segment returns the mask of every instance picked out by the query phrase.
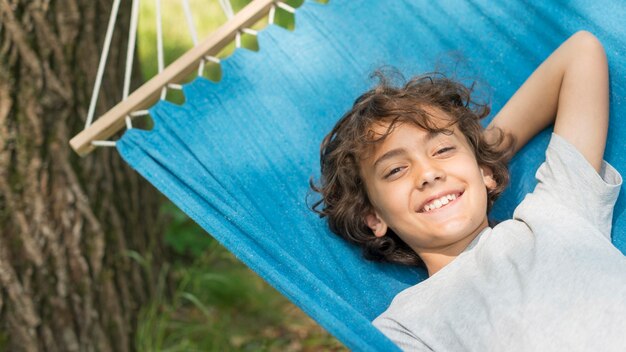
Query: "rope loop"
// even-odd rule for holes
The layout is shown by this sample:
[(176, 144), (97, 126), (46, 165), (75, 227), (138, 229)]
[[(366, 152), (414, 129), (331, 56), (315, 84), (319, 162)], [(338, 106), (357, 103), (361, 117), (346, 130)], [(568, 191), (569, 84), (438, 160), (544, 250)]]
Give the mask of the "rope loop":
[(293, 14), (294, 14), (296, 10), (294, 8), (287, 4), (283, 2), (279, 1), (277, 1), (276, 4), (278, 7), (284, 10)]
[(273, 4), (270, 9), (268, 19), (268, 23), (272, 25), (276, 23), (274, 23), (275, 20), (276, 6), (277, 5)]
[(241, 30), (237, 30), (236, 36), (235, 39), (235, 44), (236, 48), (240, 48), (241, 46)]
[(93, 141), (90, 143), (94, 146), (101, 147), (114, 147), (116, 146), (116, 142), (114, 141), (101, 141), (97, 140), (99, 141)]
[(213, 62), (217, 64), (220, 64), (221, 62), (222, 61), (218, 58), (214, 56), (205, 55), (204, 58), (207, 61)]

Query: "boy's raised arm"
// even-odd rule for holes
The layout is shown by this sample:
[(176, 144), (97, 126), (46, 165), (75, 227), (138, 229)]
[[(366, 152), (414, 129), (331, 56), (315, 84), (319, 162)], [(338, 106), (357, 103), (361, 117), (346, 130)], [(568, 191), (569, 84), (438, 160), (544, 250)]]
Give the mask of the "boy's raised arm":
[(608, 126), (609, 103), (608, 66), (605, 52), (600, 42), (590, 32), (580, 31), (573, 35), (554, 51), (531, 75), (498, 113), (485, 131), (489, 139), (490, 128), (496, 126), (513, 135), (517, 141), (515, 153), (534, 136), (553, 122), (555, 123), (554, 132), (575, 146), (594, 168), (599, 171), (603, 157)]

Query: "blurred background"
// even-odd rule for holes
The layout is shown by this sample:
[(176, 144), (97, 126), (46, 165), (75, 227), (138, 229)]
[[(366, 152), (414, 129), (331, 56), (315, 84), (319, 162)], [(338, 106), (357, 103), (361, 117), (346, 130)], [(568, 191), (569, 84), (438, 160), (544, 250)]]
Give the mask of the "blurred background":
[[(0, 351), (338, 351), (347, 349), (245, 266), (124, 163), (114, 148), (99, 148), (82, 159), (67, 144), (84, 127), (113, 0), (60, 0), (54, 1), (0, 0)], [(121, 100), (132, 1), (122, 1), (95, 114), (99, 117)], [(135, 89), (157, 73), (156, 1), (141, 1), (132, 85)], [(193, 46), (181, 0), (161, 0), (165, 67)], [(228, 20), (217, 0), (189, 0), (193, 21), (200, 41)], [(292, 14), (278, 10), (275, 23), (289, 31), (297, 25)], [(207, 64), (202, 76), (218, 83), (221, 76), (219, 64)], [(259, 50), (255, 36), (242, 35), (242, 50)], [(167, 100), (181, 104), (185, 98), (179, 91), (169, 90)], [(251, 1), (230, 0), (235, 13)], [(137, 120), (137, 127), (150, 129), (150, 117)], [(217, 56), (224, 59), (234, 50), (233, 42)], [(285, 2), (296, 9), (304, 0), (289, 0)], [(266, 26), (266, 18), (252, 27), (258, 30)]]

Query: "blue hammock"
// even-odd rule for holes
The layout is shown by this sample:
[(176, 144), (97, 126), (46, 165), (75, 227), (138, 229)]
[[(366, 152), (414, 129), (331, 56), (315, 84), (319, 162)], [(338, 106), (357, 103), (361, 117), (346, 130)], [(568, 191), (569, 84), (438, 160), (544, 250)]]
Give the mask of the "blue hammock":
[[(580, 29), (591, 31), (604, 43), (610, 63), (611, 89), (611, 119), (605, 159), (625, 173), (626, 103), (626, 2), (573, 0), (564, 6), (557, 1), (428, 1), (332, 0), (326, 5), (308, 1), (296, 12), (296, 28), (293, 33), (273, 25), (259, 34), (259, 53), (239, 49), (222, 64), (223, 80), (217, 84), (200, 78), (184, 86), (185, 103), (182, 107), (161, 100), (150, 111), (156, 125), (152, 131), (128, 130), (116, 146), (124, 159), (222, 244), (351, 349), (391, 351), (398, 348), (370, 324), (373, 319), (386, 308), (395, 294), (427, 277), (424, 270), (364, 261), (359, 249), (347, 244), (329, 232), (325, 222), (309, 210), (306, 202), (309, 178), (319, 176), (319, 143), (341, 115), (350, 108), (355, 98), (374, 84), (367, 76), (382, 64), (396, 66), (406, 77), (432, 70), (445, 52), (460, 51), (469, 70), (493, 87), (492, 108), (496, 113), (530, 74), (561, 42)], [(492, 212), (493, 218), (510, 218), (516, 205), (535, 187), (534, 173), (543, 160), (550, 133), (546, 130), (525, 147), (511, 163), (512, 183)], [(626, 233), (625, 196), (617, 201), (613, 227), (613, 243), (626, 254)]]

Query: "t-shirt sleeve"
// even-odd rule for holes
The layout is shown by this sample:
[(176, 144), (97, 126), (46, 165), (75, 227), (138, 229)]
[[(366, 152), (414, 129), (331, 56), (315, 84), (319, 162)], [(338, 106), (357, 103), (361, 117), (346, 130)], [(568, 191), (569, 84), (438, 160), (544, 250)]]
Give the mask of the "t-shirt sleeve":
[(599, 174), (593, 167), (575, 147), (565, 139), (553, 132), (546, 153), (546, 160), (539, 168), (536, 174), (538, 183), (532, 194), (536, 197), (542, 197), (549, 201), (556, 201), (572, 210), (573, 214), (587, 220), (610, 240), (611, 225), (614, 206), (618, 197), (622, 182), (622, 178), (618, 171), (607, 162), (603, 160)]
[(371, 323), (392, 341), (403, 351), (413, 351), (420, 352), (433, 351), (416, 336), (393, 319), (381, 315)]

